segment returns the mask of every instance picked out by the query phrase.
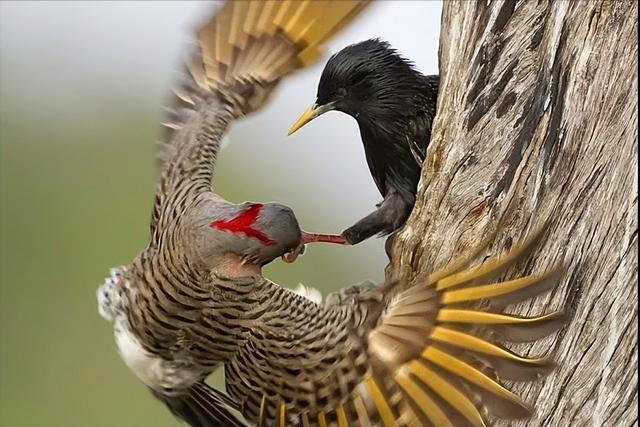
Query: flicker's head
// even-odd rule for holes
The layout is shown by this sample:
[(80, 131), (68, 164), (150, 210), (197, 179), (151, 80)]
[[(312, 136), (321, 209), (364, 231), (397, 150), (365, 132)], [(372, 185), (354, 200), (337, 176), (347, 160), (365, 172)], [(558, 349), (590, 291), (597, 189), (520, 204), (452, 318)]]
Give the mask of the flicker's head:
[(262, 204), (251, 203), (249, 209), (255, 209), (259, 211), (253, 226), (264, 237), (260, 239), (250, 239), (247, 246), (258, 255), (255, 258), (262, 266), (284, 255), (300, 244), (301, 240), (302, 234), (299, 224), (295, 215), (291, 208), (282, 204), (270, 202)]
[(225, 259), (236, 255), (241, 262), (248, 264), (254, 264), (261, 267), (289, 252), (300, 244), (302, 233), (293, 211), (287, 206), (277, 203), (254, 203), (249, 202), (239, 205), (233, 205), (229, 204), (222, 209), (216, 209), (216, 218), (207, 223), (208, 231), (199, 246), (205, 251), (214, 251), (219, 255), (225, 255)]

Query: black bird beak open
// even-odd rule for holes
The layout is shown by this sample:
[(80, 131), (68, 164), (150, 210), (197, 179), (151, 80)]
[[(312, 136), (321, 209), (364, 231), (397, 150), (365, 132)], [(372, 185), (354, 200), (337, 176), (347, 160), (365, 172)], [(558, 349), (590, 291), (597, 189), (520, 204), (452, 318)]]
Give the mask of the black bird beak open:
[(292, 134), (309, 122), (319, 116), (326, 112), (334, 109), (335, 105), (333, 102), (323, 105), (319, 105), (315, 103), (308, 108), (300, 117), (291, 128), (288, 133), (288, 136)]

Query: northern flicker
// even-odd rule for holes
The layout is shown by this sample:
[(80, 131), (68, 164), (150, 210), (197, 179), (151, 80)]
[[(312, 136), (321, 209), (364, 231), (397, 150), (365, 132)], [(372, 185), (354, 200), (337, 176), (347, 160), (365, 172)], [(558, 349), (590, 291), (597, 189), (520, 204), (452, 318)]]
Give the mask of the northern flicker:
[[(217, 276), (238, 278), (259, 276), (261, 266), (280, 256), (291, 262), (308, 242), (345, 243), (340, 236), (311, 234), (301, 231), (292, 210), (278, 203), (248, 203), (236, 205), (213, 193), (211, 184), (214, 162), (223, 137), (232, 122), (263, 106), (283, 76), (312, 64), (320, 58), (322, 43), (351, 21), (368, 2), (357, 1), (226, 1), (197, 32), (197, 49), (187, 66), (183, 81), (174, 91), (176, 96), (165, 123), (166, 133), (158, 149), (160, 176), (151, 217), (150, 238), (147, 246), (130, 265), (112, 270), (112, 274), (98, 291), (99, 309), (102, 316), (113, 321), (117, 347), (128, 367), (179, 417), (194, 426), (224, 426), (241, 425), (227, 409), (237, 405), (203, 382), (210, 372), (229, 359), (236, 349), (217, 316), (233, 316), (249, 299), (238, 300), (237, 309), (227, 298), (237, 290), (213, 286)], [(241, 332), (244, 313), (237, 316), (237, 332)], [(219, 339), (206, 336), (218, 329)], [(225, 309), (216, 304), (218, 292)]]
[[(501, 380), (536, 380), (553, 369), (552, 361), (544, 357), (521, 357), (498, 343), (532, 341), (551, 334), (564, 324), (567, 318), (563, 311), (527, 318), (502, 313), (506, 305), (530, 298), (555, 286), (560, 270), (499, 282), (489, 280), (535, 248), (539, 233), (505, 255), (474, 264), (487, 251), (486, 243), (469, 256), (461, 258), (415, 282), (393, 281), (380, 285), (358, 284), (316, 302), (263, 278), (259, 266), (300, 247), (309, 237), (302, 233), (290, 209), (275, 203), (233, 205), (211, 191), (212, 168), (222, 137), (231, 123), (262, 105), (281, 77), (317, 59), (319, 43), (348, 22), (363, 8), (364, 2), (229, 2), (198, 32), (199, 52), (178, 95), (174, 117), (167, 123), (171, 129), (160, 151), (160, 177), (151, 220), (151, 238), (146, 248), (127, 266), (116, 268), (97, 292), (100, 315), (113, 322), (116, 344), (126, 364), (176, 416), (195, 427), (256, 425), (301, 426), (484, 426), (494, 418), (517, 419), (529, 417), (533, 409), (501, 384)], [(217, 368), (225, 368), (226, 391), (219, 391), (204, 383), (207, 376)], [(238, 411), (246, 421), (238, 420), (232, 410)]]
[[(375, 210), (341, 233), (350, 244), (356, 244), (375, 235), (389, 235), (404, 225), (414, 205), (417, 186), (427, 147), (430, 141), (432, 124), (436, 111), (439, 79), (437, 75), (424, 75), (415, 69), (412, 63), (403, 57), (386, 42), (378, 39), (372, 39), (348, 46), (332, 56), (326, 63), (318, 85), (316, 101), (299, 119), (289, 131), (290, 135), (307, 123), (327, 111), (334, 110), (343, 112), (353, 117), (358, 124), (370, 172), (377, 187), (384, 199)], [(387, 253), (391, 241), (387, 240)]]

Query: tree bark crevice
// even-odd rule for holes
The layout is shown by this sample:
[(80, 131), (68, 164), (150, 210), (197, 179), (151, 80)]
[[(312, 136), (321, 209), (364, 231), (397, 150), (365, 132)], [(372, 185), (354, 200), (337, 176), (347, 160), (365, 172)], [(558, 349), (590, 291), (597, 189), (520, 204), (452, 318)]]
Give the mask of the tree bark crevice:
[(540, 244), (528, 260), (508, 270), (505, 277), (546, 271), (559, 263), (567, 266), (562, 282), (554, 291), (513, 308), (522, 315), (568, 306), (574, 313), (572, 322), (558, 335), (521, 349), (533, 355), (553, 351), (560, 367), (542, 382), (514, 385), (514, 389), (537, 407), (533, 420), (509, 425), (546, 426), (583, 425), (637, 425), (637, 267), (638, 263), (637, 220), (637, 3), (629, 1), (526, 2), (461, 0), (444, 3), (440, 44), (440, 97), (430, 145), (423, 169), (414, 211), (394, 242), (390, 275), (408, 275), (411, 281), (478, 246), (501, 223), (503, 227), (483, 255), (502, 253), (548, 220), (549, 225)]

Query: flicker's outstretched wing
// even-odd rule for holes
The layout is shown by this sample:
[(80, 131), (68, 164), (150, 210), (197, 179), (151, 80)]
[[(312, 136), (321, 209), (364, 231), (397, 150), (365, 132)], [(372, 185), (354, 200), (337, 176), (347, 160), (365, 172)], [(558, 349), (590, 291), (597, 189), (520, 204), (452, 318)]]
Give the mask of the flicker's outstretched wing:
[(290, 297), (279, 300), (288, 310), (268, 315), (250, 343), (227, 368), (228, 389), (232, 396), (243, 401), (241, 409), (250, 420), (258, 419), (259, 425), (362, 426), (488, 426), (491, 418), (520, 419), (529, 417), (533, 409), (501, 384), (501, 380), (533, 381), (549, 373), (555, 365), (546, 357), (522, 357), (499, 343), (534, 341), (555, 332), (567, 322), (568, 316), (561, 311), (529, 318), (502, 313), (506, 305), (522, 301), (549, 290), (557, 283), (561, 269), (501, 282), (493, 282), (488, 279), (523, 257), (537, 242), (539, 233), (503, 257), (490, 259), (477, 267), (468, 268), (472, 257), (456, 261), (430, 275), (418, 285), (404, 289), (395, 284), (369, 288), (371, 292), (353, 293), (360, 302), (346, 311), (344, 301), (337, 305), (317, 306)]
[(231, 122), (245, 114), (260, 108), (283, 76), (311, 64), (321, 57), (321, 44), (348, 23), (363, 9), (369, 0), (340, 0), (233, 1), (227, 0), (197, 32), (197, 45), (192, 58), (188, 63), (182, 85), (175, 89), (175, 101), (164, 123), (168, 131), (159, 146), (160, 180), (152, 215), (151, 228), (153, 235), (162, 217), (172, 218), (165, 211), (178, 209), (185, 203), (181, 200), (191, 194), (210, 190), (213, 164), (222, 138)]
[(175, 396), (166, 396), (152, 390), (152, 394), (166, 405), (175, 416), (187, 423), (192, 427), (245, 427), (244, 423), (236, 418), (236, 417), (229, 409), (237, 409), (234, 402), (230, 400), (225, 394), (214, 389), (202, 381), (193, 385), (186, 394)]
[[(519, 356), (497, 342), (526, 342), (538, 340), (554, 332), (568, 321), (567, 313), (560, 311), (529, 318), (506, 314), (500, 311), (507, 305), (526, 300), (551, 289), (557, 282), (563, 269), (557, 268), (541, 275), (532, 275), (502, 282), (492, 283), (489, 279), (529, 252), (538, 240), (540, 232), (503, 257), (491, 259), (477, 267), (468, 268), (466, 259), (429, 276), (422, 285), (411, 288), (394, 297), (381, 322), (368, 336), (369, 351), (391, 377), (369, 378), (368, 398), (375, 408), (373, 415), (381, 418), (385, 426), (394, 425), (389, 419), (399, 419), (410, 425), (463, 426), (485, 426), (489, 424), (485, 409), (491, 418), (512, 419), (529, 418), (533, 409), (501, 384), (500, 380), (532, 381), (547, 375), (556, 365), (546, 357), (531, 358)], [(485, 302), (484, 307), (480, 309), (479, 302)], [(381, 391), (376, 394), (376, 385)]]

